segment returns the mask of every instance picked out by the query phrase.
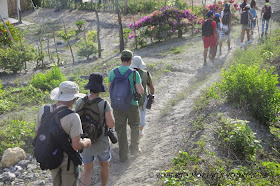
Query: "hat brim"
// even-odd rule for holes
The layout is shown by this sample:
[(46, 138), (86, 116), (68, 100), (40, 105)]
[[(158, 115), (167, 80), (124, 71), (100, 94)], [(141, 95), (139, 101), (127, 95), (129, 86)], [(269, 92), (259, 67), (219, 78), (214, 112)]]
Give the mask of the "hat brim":
[(131, 63), (130, 68), (138, 68), (143, 70), (144, 69), (146, 65), (143, 61), (142, 59), (141, 61), (141, 65), (139, 67), (134, 64), (132, 64)]
[(53, 100), (60, 101), (70, 101), (76, 98), (82, 98), (86, 96), (86, 95), (82, 93), (68, 94), (60, 94), (59, 91), (59, 87), (58, 87), (54, 89), (53, 89), (50, 94), (50, 98)]
[(89, 89), (93, 90), (97, 92), (106, 92), (108, 89), (104, 83), (98, 85), (89, 83), (85, 85), (84, 88), (85, 90), (89, 90)]

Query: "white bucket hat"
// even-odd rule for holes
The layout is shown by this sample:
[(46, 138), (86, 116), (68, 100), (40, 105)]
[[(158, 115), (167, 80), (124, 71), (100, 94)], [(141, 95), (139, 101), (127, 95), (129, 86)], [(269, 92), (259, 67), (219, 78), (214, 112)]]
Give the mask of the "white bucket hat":
[(144, 68), (146, 65), (143, 61), (141, 57), (139, 56), (134, 56), (132, 60), (132, 62), (130, 66), (131, 68), (135, 68), (144, 69)]
[(82, 98), (86, 95), (85, 94), (79, 93), (79, 88), (77, 84), (71, 81), (63, 81), (57, 88), (53, 89), (50, 95), (50, 96), (52, 100), (61, 101), (70, 101), (78, 97), (81, 98)]

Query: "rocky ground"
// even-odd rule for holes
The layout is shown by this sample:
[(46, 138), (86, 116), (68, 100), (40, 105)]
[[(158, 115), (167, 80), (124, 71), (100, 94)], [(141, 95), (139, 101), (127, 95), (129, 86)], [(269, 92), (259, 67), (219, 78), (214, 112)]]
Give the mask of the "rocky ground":
[[(221, 69), (230, 61), (233, 51), (240, 46), (240, 26), (236, 25), (231, 32), (232, 50), (228, 52), (225, 43), (222, 51), (222, 55), (217, 57), (213, 63), (209, 62), (207, 66), (203, 66), (203, 44), (200, 36), (194, 36), (186, 35), (181, 39), (174, 38), (166, 42), (156, 43), (134, 51), (135, 55), (140, 55), (147, 64), (156, 64), (157, 67), (161, 64), (170, 65), (169, 72), (156, 78), (155, 83), (156, 98), (155, 103), (147, 114), (147, 125), (144, 130), (145, 136), (140, 139), (140, 147), (143, 153), (138, 156), (130, 156), (127, 162), (119, 162), (118, 151), (118, 145), (111, 145), (112, 158), (110, 164), (110, 170), (109, 185), (131, 185), (135, 186), (150, 185), (156, 185), (161, 183), (158, 177), (159, 171), (167, 169), (179, 150), (184, 150), (189, 146), (188, 139), (192, 138), (189, 121), (192, 115), (190, 115), (195, 99), (204, 88), (211, 86), (211, 84), (218, 80)], [(6, 169), (0, 168), (0, 185), (51, 185), (50, 171), (41, 171), (38, 165), (32, 157), (28, 155), (26, 160), (23, 160), (16, 165)], [(115, 15), (108, 14), (104, 14), (99, 15), (102, 21), (102, 45), (104, 48), (104, 62), (111, 59), (119, 56), (110, 52), (118, 48), (117, 40), (117, 25)], [(53, 20), (63, 17), (64, 20), (75, 21), (74, 17), (79, 17), (76, 19), (86, 19), (88, 24), (94, 27), (95, 23), (93, 13), (85, 12), (68, 12), (52, 13), (52, 10), (42, 10), (41, 15), (54, 15), (52, 16), (46, 16)], [(100, 168), (97, 162), (93, 175), (92, 185), (100, 185)], [(183, 53), (172, 54), (168, 51), (175, 47), (183, 47)], [(23, 18), (33, 22), (35, 18), (35, 13), (30, 13)], [(258, 30), (255, 29), (253, 45), (258, 43)], [(16, 78), (8, 75), (3, 78), (6, 83)], [(17, 75), (17, 78), (28, 78), (32, 73)], [(73, 66), (66, 66), (64, 71), (72, 72)], [(279, 24), (273, 24), (273, 29), (279, 28)], [(81, 64), (85, 67), (91, 63)], [(125, 22), (129, 24), (129, 16)], [(271, 2), (277, 4), (277, 0)], [(256, 1), (259, 3), (263, 1)]]

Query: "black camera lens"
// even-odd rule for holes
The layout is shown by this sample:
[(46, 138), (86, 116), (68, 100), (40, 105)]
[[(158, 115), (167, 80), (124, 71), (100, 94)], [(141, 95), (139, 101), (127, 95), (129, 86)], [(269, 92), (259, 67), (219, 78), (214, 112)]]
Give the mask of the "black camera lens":
[(114, 134), (112, 129), (110, 128), (107, 133), (108, 136), (113, 144), (117, 143), (117, 139)]
[(154, 97), (154, 95), (152, 94), (150, 94), (147, 96), (148, 100), (146, 107), (147, 109), (151, 109), (152, 104)]

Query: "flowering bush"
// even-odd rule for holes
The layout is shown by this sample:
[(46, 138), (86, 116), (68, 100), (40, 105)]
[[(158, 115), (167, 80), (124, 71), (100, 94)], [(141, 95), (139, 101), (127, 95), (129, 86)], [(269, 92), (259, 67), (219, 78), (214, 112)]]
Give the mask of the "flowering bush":
[[(128, 26), (132, 31), (129, 37), (130, 39), (136, 37), (136, 36), (141, 37), (146, 37), (155, 38), (160, 40), (169, 36), (177, 30), (180, 31), (184, 30), (187, 31), (189, 26), (193, 24), (199, 24), (201, 23), (197, 16), (190, 11), (192, 10), (181, 10), (177, 8), (165, 6), (165, 7), (158, 11), (154, 11), (153, 13), (142, 18), (137, 22), (129, 24)], [(135, 30), (139, 30), (140, 35), (136, 35)]]
[[(203, 12), (204, 16), (207, 12), (207, 11), (211, 10), (217, 13), (219, 13), (223, 10), (224, 6), (227, 2), (227, 1), (221, 2), (223, 1), (218, 1), (217, 4), (212, 4), (208, 6), (205, 7), (206, 9), (207, 10), (203, 10)], [(237, 3), (233, 3), (236, 1), (234, 0), (228, 0), (228, 4), (229, 3), (234, 5), (232, 6), (231, 7), (231, 11), (234, 12), (240, 9)]]
[[(6, 46), (6, 45), (10, 46), (12, 43), (12, 41), (8, 33), (8, 32), (5, 27), (4, 24), (0, 24), (0, 45), (2, 45)], [(7, 26), (12, 36), (15, 41), (15, 42), (19, 41), (20, 33), (19, 33), (17, 28), (13, 26), (13, 24), (8, 21), (9, 22), (5, 22), (5, 23)]]

